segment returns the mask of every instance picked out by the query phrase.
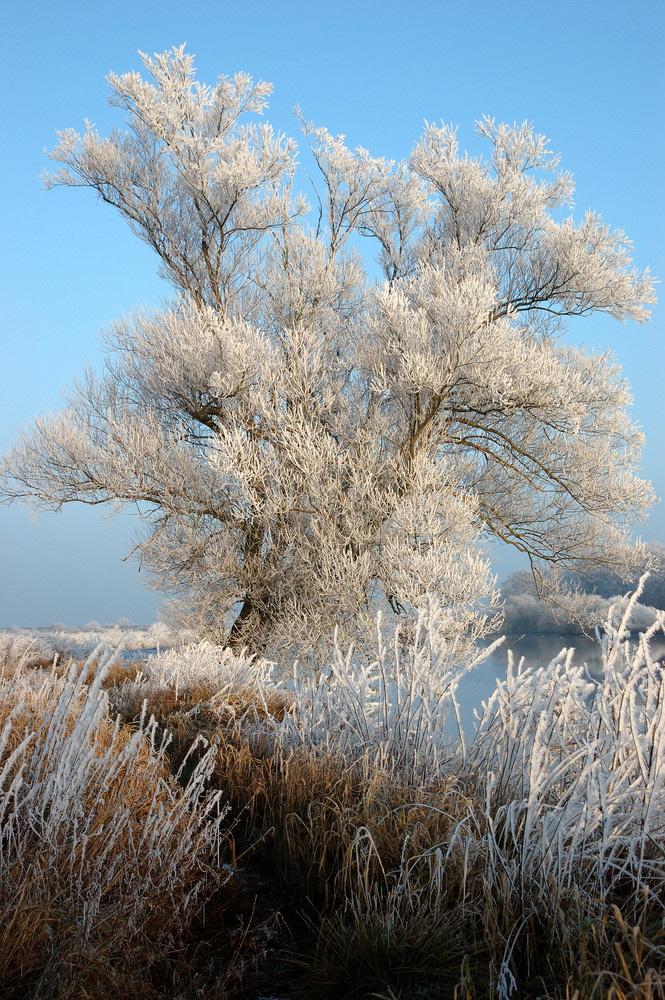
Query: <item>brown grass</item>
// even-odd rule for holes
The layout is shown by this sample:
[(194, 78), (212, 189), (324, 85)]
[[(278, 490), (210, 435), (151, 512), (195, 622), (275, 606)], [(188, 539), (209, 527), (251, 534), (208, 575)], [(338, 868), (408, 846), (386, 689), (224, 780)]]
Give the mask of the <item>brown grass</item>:
[[(488, 802), (482, 771), (465, 767), (425, 782), (379, 765), (369, 752), (351, 757), (331, 746), (283, 742), (279, 723), (291, 706), (284, 693), (224, 688), (202, 681), (181, 688), (141, 683), (138, 665), (119, 666), (94, 682), (88, 664), (52, 744), (64, 753), (80, 717), (106, 698), (122, 712), (119, 727), (106, 708), (88, 731), (92, 778), (81, 793), (82, 813), (91, 816), (84, 837), (65, 821), (47, 837), (36, 835), (34, 814), (23, 813), (3, 858), (0, 917), (0, 995), (47, 999), (128, 995), (167, 1000), (257, 995), (261, 992), (333, 1000), (556, 1000), (665, 1000), (665, 887), (654, 883), (635, 904), (635, 884), (617, 881), (609, 897), (596, 900), (575, 883), (560, 885), (524, 864), (520, 812), (513, 828), (507, 818), (508, 784)], [(30, 681), (6, 683), (0, 703), (0, 729), (13, 713), (0, 764), (15, 754), (0, 795), (26, 762), (26, 777), (54, 729), (48, 720), (64, 695), (65, 677), (42, 685), (37, 672)], [(192, 815), (202, 808), (200, 827), (205, 828), (205, 789), (220, 789), (234, 819), (221, 825), (216, 847), (193, 834)], [(84, 928), (82, 912), (100, 877), (100, 858), (109, 849), (118, 871), (105, 883), (94, 920)], [(158, 813), (167, 830), (158, 856), (134, 850)], [(188, 794), (199, 768), (210, 764), (209, 778)], [(287, 953), (280, 968), (270, 956), (276, 947)], [(141, 918), (130, 927), (126, 916), (133, 906)], [(116, 760), (103, 795), (99, 787)], [(147, 900), (143, 910), (135, 898), (139, 890)], [(80, 886), (73, 887), (73, 873), (82, 871)], [(191, 906), (184, 899), (197, 886)]]
[[(1, 721), (10, 722), (0, 763), (5, 764), (0, 902), (0, 990), (5, 997), (57, 997), (159, 996), (159, 985), (168, 974), (174, 957), (186, 947), (192, 922), (205, 904), (210, 903), (231, 880), (231, 872), (218, 866), (215, 804), (200, 804), (201, 780), (182, 790), (176, 784), (149, 726), (142, 732), (113, 725), (106, 710), (91, 705), (91, 691), (70, 676), (70, 684), (56, 678), (35, 692), (25, 685), (4, 686)], [(63, 810), (58, 799), (67, 796), (70, 781), (77, 788)]]

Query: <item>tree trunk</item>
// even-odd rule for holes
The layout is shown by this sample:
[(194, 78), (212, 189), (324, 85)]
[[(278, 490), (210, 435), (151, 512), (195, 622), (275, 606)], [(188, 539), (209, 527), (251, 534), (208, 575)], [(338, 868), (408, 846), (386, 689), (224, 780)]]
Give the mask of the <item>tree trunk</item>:
[(254, 656), (260, 656), (266, 647), (269, 629), (269, 622), (267, 613), (246, 594), (241, 610), (232, 625), (227, 638), (227, 644), (235, 653), (240, 654), (243, 650)]

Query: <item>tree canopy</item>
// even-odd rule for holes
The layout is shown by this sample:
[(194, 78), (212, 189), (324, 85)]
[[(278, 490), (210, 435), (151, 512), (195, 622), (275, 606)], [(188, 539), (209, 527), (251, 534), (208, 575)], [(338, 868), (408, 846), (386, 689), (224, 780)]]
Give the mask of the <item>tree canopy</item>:
[(615, 319), (645, 321), (654, 298), (650, 274), (632, 268), (630, 242), (589, 211), (578, 221), (567, 215), (575, 187), (546, 140), (527, 123), (506, 125), (484, 117), (476, 126), (489, 148), (485, 160), (461, 152), (454, 127), (428, 123), (407, 162), (385, 161), (298, 117), (306, 148), (318, 171), (312, 207), (296, 188), (299, 147), (260, 119), (272, 86), (239, 73), (210, 87), (196, 81), (193, 58), (182, 48), (142, 59), (148, 74), (110, 75), (111, 103), (126, 112), (126, 128), (101, 137), (92, 125), (60, 133), (51, 157), (60, 166), (46, 184), (92, 187), (155, 252), (175, 297), (159, 311), (137, 310), (105, 331), (106, 369), (86, 372), (67, 395), (62, 412), (34, 421), (3, 462), (1, 495), (43, 509), (73, 502), (139, 507), (145, 530), (135, 550), (154, 585), (173, 594), (178, 613), (210, 637), (257, 652), (280, 645), (304, 651), (317, 648), (335, 628), (357, 639), (380, 608), (407, 621), (429, 594), (437, 596), (449, 634), (481, 635), (492, 620), (497, 597), (482, 539), (497, 537), (527, 555), (537, 579), (550, 589), (552, 567), (575, 570), (594, 563), (629, 572), (643, 563), (644, 550), (630, 540), (632, 528), (653, 502), (651, 486), (637, 475), (642, 434), (629, 417), (630, 392), (614, 357), (562, 342), (567, 319), (602, 311)]

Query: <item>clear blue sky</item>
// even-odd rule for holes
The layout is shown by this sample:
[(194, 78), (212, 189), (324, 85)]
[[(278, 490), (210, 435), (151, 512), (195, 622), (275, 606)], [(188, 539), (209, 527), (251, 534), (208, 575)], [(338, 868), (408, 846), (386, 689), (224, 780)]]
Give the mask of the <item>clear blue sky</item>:
[[(4, 3), (1, 36), (4, 155), (2, 159), (2, 391), (0, 395), (0, 452), (10, 445), (19, 426), (57, 407), (61, 388), (70, 384), (85, 362), (99, 363), (98, 328), (135, 304), (155, 305), (170, 291), (156, 276), (156, 259), (89, 190), (41, 191), (39, 177), (57, 128), (80, 127), (87, 116), (103, 131), (122, 122), (120, 113), (107, 107), (106, 73), (142, 69), (137, 51), (159, 52), (183, 42), (196, 55), (199, 78), (212, 83), (219, 74), (244, 70), (276, 84), (268, 117), (278, 128), (296, 134), (292, 108), (298, 102), (307, 117), (380, 156), (407, 157), (425, 119), (458, 123), (462, 145), (476, 149), (472, 123), (486, 112), (503, 121), (531, 120), (562, 154), (562, 168), (572, 171), (577, 181), (576, 214), (593, 207), (611, 226), (624, 228), (635, 244), (635, 263), (665, 277), (664, 243), (665, 5), (659, 0), (584, 2), (477, 2), (360, 0), (324, 4), (279, 0), (173, 2), (153, 0), (28, 3)], [(98, 511), (75, 507), (60, 515), (43, 513), (36, 522), (27, 510), (0, 508), (0, 625), (80, 624), (91, 620), (153, 621), (160, 596), (140, 586), (134, 564), (122, 562), (134, 525), (127, 515), (107, 525)], [(634, 414), (648, 435), (643, 471), (665, 495), (663, 306), (656, 307), (650, 326), (621, 325), (602, 316), (574, 327), (574, 337), (596, 347), (616, 351), (635, 394)], [(663, 504), (654, 509), (643, 537), (665, 540)], [(507, 562), (496, 565), (501, 577), (515, 567)]]

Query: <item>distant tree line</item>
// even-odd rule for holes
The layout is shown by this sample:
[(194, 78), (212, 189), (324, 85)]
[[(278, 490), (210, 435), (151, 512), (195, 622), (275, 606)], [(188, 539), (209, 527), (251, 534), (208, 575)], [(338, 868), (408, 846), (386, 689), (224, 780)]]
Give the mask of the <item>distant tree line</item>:
[[(595, 567), (583, 576), (570, 574), (568, 578), (577, 583), (587, 593), (593, 593), (605, 598), (610, 598), (619, 594), (623, 595), (634, 588), (638, 581), (638, 576), (629, 585), (619, 576), (613, 573), (606, 567)], [(645, 583), (641, 597), (641, 603), (660, 609), (665, 609), (665, 545), (660, 542), (649, 542), (646, 546), (647, 551), (653, 562), (649, 577)]]
[[(565, 573), (564, 580), (571, 589), (578, 592), (576, 612), (574, 618), (568, 612), (545, 603), (539, 593), (531, 571), (525, 568), (512, 574), (501, 584), (501, 595), (504, 601), (504, 620), (502, 628), (508, 635), (527, 634), (553, 634), (580, 635), (605, 621), (611, 605), (615, 605), (619, 612), (625, 605), (628, 597), (637, 587), (640, 577), (627, 581), (605, 567), (594, 567), (582, 574)], [(630, 621), (631, 629), (639, 632), (652, 624), (656, 610), (665, 610), (665, 545), (659, 542), (649, 542), (646, 547), (651, 563), (650, 572)]]

